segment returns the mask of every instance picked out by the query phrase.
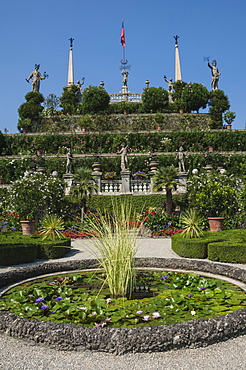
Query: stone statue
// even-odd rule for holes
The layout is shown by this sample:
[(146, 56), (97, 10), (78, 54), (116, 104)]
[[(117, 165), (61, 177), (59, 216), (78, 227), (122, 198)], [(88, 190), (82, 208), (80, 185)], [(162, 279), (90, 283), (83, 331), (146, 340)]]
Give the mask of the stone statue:
[(212, 76), (212, 80), (211, 84), (212, 90), (217, 90), (218, 88), (218, 86), (219, 78), (221, 74), (217, 67), (217, 62), (214, 60), (212, 63), (212, 67), (208, 61), (208, 66), (211, 70)]
[(39, 69), (40, 65), (35, 64), (35, 69), (26, 80), (29, 84), (29, 80), (32, 79), (32, 91), (35, 92), (39, 92), (40, 86), (40, 80), (43, 80), (47, 78), (49, 76), (45, 74), (47, 73), (45, 71), (43, 77), (39, 71)]
[(121, 150), (117, 153), (121, 154), (121, 170), (123, 171), (128, 170), (128, 162), (127, 153), (128, 145), (126, 145), (122, 144), (122, 146)]
[(121, 73), (123, 77), (122, 82), (123, 82), (123, 86), (127, 87), (128, 78), (129, 72), (124, 70), (125, 71), (121, 71), (123, 72)]
[(67, 151), (67, 155), (66, 170), (66, 174), (72, 174), (72, 165), (73, 157), (72, 153), (71, 148), (68, 148)]
[(82, 91), (82, 86), (84, 85), (85, 77), (83, 77), (80, 83), (80, 80), (77, 81), (77, 85), (81, 93)]
[(185, 156), (183, 147), (181, 146), (179, 149), (179, 151), (177, 155), (179, 170), (179, 172), (185, 172), (184, 158)]
[(77, 81), (77, 85), (78, 89), (77, 95), (79, 103), (81, 103), (82, 95), (82, 86), (84, 85), (85, 77), (83, 77), (80, 83), (80, 80)]
[(169, 81), (168, 81), (166, 76), (164, 76), (165, 83), (166, 81), (168, 84), (168, 91), (170, 94), (173, 90), (173, 82), (171, 77)]

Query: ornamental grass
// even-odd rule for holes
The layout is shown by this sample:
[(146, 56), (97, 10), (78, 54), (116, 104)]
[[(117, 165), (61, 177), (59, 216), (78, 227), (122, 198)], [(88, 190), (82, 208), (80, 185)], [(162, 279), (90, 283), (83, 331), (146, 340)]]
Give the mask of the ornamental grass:
[(97, 236), (94, 240), (94, 245), (96, 248), (96, 253), (94, 253), (101, 266), (104, 270), (106, 275), (106, 284), (108, 284), (111, 297), (120, 297), (131, 296), (134, 283), (134, 263), (137, 250), (136, 242), (136, 238), (138, 234), (140, 225), (132, 226), (131, 221), (134, 213), (129, 204), (122, 204), (119, 211), (112, 214), (99, 215), (95, 218), (90, 218), (87, 223), (87, 232), (93, 236)]

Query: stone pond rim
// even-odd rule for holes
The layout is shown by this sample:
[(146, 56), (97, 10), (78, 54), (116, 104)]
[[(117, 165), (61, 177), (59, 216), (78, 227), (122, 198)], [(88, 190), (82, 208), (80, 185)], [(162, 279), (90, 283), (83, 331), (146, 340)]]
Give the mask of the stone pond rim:
[[(8, 312), (0, 311), (0, 332), (10, 336), (27, 340), (38, 345), (45, 345), (58, 350), (89, 350), (120, 354), (142, 352), (161, 352), (173, 349), (200, 347), (226, 340), (246, 333), (246, 307), (225, 315), (207, 319), (201, 319), (165, 326), (151, 326), (139, 328), (107, 328), (85, 327), (78, 325), (36, 321), (18, 316)], [(170, 258), (137, 258), (137, 267), (193, 270), (206, 272), (232, 278), (246, 284), (246, 270), (220, 263), (213, 263), (205, 261)], [(78, 261), (54, 262), (20, 268), (16, 270), (8, 271), (0, 274), (0, 288), (30, 278), (50, 273), (56, 273), (80, 269), (93, 268), (97, 264), (97, 260), (82, 260)]]

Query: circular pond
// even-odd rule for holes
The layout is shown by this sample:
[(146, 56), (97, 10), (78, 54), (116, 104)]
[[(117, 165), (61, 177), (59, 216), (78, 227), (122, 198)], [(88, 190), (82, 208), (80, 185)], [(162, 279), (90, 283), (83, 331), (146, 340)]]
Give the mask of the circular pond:
[[(92, 320), (89, 324), (95, 327), (45, 321), (38, 321), (25, 318), (4, 311), (0, 311), (0, 330), (12, 336), (20, 337), (31, 340), (38, 344), (46, 344), (58, 349), (77, 350), (87, 349), (117, 353), (159, 351), (163, 351), (176, 348), (202, 346), (227, 339), (245, 333), (246, 313), (246, 308), (240, 309), (222, 316), (205, 319), (199, 319), (173, 324), (162, 322), (166, 325), (158, 325), (157, 321), (163, 320), (163, 313), (159, 313), (157, 309), (151, 311), (151, 315), (147, 315), (144, 309), (137, 310), (139, 317), (130, 317), (125, 327), (104, 327), (98, 322)], [(170, 275), (159, 275), (161, 283), (178, 275), (173, 272), (177, 269), (191, 270), (228, 277), (246, 283), (246, 271), (235, 267), (228, 267), (228, 265), (192, 260), (146, 258), (137, 260), (138, 267), (157, 268), (170, 270)], [(22, 280), (47, 274), (96, 267), (96, 260), (84, 260), (59, 263), (45, 263), (0, 274), (1, 287), (16, 283)], [(190, 320), (197, 313), (191, 304), (189, 310)], [(206, 288), (209, 294), (210, 287), (203, 287), (199, 281), (197, 289), (204, 290), (199, 288)], [(194, 294), (187, 291), (187, 297), (192, 301)], [(57, 306), (64, 297), (57, 295)], [(140, 328), (131, 324), (136, 321), (140, 322)], [(152, 319), (154, 313), (156, 324)], [(40, 296), (35, 299), (45, 298)], [(42, 300), (38, 304), (42, 305)]]

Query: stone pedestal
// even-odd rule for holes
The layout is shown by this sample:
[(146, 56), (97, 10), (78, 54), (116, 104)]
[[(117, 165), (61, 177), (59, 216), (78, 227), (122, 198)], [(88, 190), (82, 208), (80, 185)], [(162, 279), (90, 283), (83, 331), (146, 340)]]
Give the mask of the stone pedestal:
[(72, 185), (73, 179), (73, 174), (71, 173), (67, 173), (63, 175), (64, 180), (66, 185), (65, 188), (65, 194), (67, 197), (70, 193), (70, 190)]
[(97, 186), (97, 193), (100, 194), (101, 194), (101, 180), (102, 176), (101, 167), (101, 163), (99, 162), (94, 162), (92, 165), (93, 172), (92, 173), (93, 180), (94, 180)]
[(188, 173), (186, 172), (179, 172), (179, 185), (177, 187), (177, 193), (182, 194), (186, 193), (187, 183), (187, 179)]
[(130, 176), (131, 172), (128, 170), (123, 170), (125, 171), (121, 171), (121, 176), (122, 180), (121, 187), (121, 192), (124, 194), (129, 194), (131, 193), (130, 184)]

